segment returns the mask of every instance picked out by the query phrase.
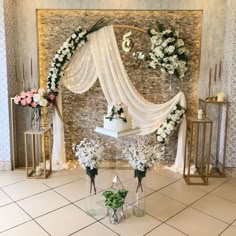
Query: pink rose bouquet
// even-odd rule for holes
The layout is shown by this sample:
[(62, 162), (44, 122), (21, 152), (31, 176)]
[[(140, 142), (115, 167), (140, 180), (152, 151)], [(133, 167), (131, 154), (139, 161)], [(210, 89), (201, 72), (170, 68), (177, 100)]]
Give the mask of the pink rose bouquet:
[(22, 91), (18, 96), (17, 94), (14, 98), (14, 103), (18, 105), (25, 106), (29, 106), (35, 109), (38, 108), (51, 106), (54, 102), (56, 97), (56, 95), (54, 92), (50, 91), (46, 91), (46, 90), (41, 88), (37, 89), (38, 88), (32, 88), (31, 90), (27, 91)]

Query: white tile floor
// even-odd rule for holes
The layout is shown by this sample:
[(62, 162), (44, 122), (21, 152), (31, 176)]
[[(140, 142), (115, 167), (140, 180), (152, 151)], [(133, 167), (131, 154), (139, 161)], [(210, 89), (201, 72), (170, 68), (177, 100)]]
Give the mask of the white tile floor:
[[(89, 185), (86, 181), (86, 177), (83, 169), (75, 169), (71, 171), (54, 172), (47, 180), (30, 180), (25, 178), (25, 171), (21, 170), (17, 170), (13, 172), (0, 172), (0, 235), (7, 236), (44, 236), (48, 235), (57, 236), (65, 236), (69, 235), (78, 236), (111, 236), (115, 235), (130, 236), (137, 236), (141, 235), (154, 236), (181, 236), (185, 235), (208, 236), (236, 236), (236, 173), (235, 169), (228, 169), (226, 178), (209, 178), (209, 186), (187, 186), (180, 175), (161, 168), (157, 171), (149, 171), (144, 181), (146, 197), (146, 213), (144, 217), (135, 217), (132, 213), (132, 209), (128, 209), (128, 215), (127, 219), (122, 220), (119, 225), (111, 225), (105, 216), (106, 210), (103, 205), (102, 190), (110, 187), (114, 170), (100, 170), (96, 180), (97, 189), (100, 191), (94, 201), (98, 202), (99, 215), (93, 218), (85, 213), (86, 205), (88, 202), (88, 191)], [(134, 188), (133, 170), (119, 170), (119, 175), (123, 184), (129, 191), (127, 198), (128, 203), (133, 201), (132, 192)]]

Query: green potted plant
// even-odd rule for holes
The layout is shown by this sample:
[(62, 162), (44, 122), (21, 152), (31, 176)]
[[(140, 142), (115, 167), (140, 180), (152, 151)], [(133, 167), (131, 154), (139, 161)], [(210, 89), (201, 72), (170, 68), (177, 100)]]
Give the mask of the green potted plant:
[[(109, 210), (109, 219), (110, 223), (114, 224), (118, 224), (120, 221), (123, 214), (124, 213), (122, 211), (125, 200), (125, 196), (126, 197), (128, 192), (125, 188), (121, 189), (117, 190), (119, 191), (107, 190), (103, 192), (103, 196), (105, 197), (105, 205)], [(121, 209), (121, 213), (118, 212), (118, 209)]]

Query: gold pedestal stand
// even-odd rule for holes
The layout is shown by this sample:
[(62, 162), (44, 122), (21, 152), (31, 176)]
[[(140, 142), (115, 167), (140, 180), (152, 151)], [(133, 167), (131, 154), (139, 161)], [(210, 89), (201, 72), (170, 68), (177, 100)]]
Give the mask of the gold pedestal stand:
[[(204, 117), (202, 120), (196, 118), (198, 117), (187, 117), (187, 127), (186, 146), (184, 160), (184, 165), (183, 176), (185, 180), (188, 185), (207, 185), (208, 183), (209, 166), (210, 160), (211, 147), (212, 127), (213, 122), (209, 119)], [(191, 179), (194, 178), (194, 181)], [(199, 181), (200, 178), (200, 183)]]
[[(29, 178), (46, 179), (49, 175), (50, 174), (52, 169), (51, 150), (51, 128), (45, 128), (45, 129), (38, 131), (33, 131), (31, 130), (24, 132), (25, 152), (25, 158), (27, 177)], [(46, 141), (47, 138), (47, 143)]]
[[(199, 106), (201, 106), (205, 115), (211, 118), (212, 115), (208, 108), (209, 107), (215, 108), (217, 114), (215, 114), (217, 117), (217, 121), (213, 120), (213, 126), (215, 122), (216, 127), (216, 132), (213, 132), (213, 136), (212, 139), (216, 138), (216, 142), (212, 142), (211, 153), (211, 161), (215, 162), (210, 174), (211, 177), (225, 177), (225, 171), (226, 149), (227, 130), (228, 122), (228, 116), (229, 102), (227, 101), (207, 100), (199, 99)], [(224, 113), (225, 111), (225, 119), (223, 123), (222, 121), (222, 117)], [(223, 136), (223, 140), (222, 143), (224, 144), (221, 144), (220, 140)], [(214, 155), (213, 151), (216, 150), (215, 154)], [(223, 108), (225, 108), (225, 110), (223, 113)], [(222, 126), (223, 124), (224, 128), (222, 130)]]

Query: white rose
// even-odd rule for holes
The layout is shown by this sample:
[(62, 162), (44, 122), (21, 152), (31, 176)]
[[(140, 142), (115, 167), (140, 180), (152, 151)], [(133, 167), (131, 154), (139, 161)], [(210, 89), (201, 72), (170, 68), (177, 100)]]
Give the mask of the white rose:
[(161, 44), (162, 46), (163, 47), (165, 48), (167, 46), (167, 42), (165, 41)]
[(163, 127), (167, 127), (168, 123), (166, 121), (163, 123)]
[(72, 39), (74, 39), (78, 36), (75, 34), (76, 33), (72, 34), (71, 38), (72, 36)]
[(41, 97), (40, 102), (39, 100), (39, 105), (44, 107), (47, 106), (48, 102), (47, 100)]
[(163, 68), (159, 69), (161, 70), (161, 73), (166, 74), (166, 70)]
[(164, 141), (162, 140), (164, 139), (160, 136), (157, 136), (157, 140), (160, 142)]
[(179, 47), (183, 46), (184, 44), (183, 40), (182, 39), (178, 39), (176, 43), (176, 46)]
[(171, 130), (166, 130), (166, 132), (169, 136), (171, 134)]
[(175, 114), (173, 115), (172, 116), (172, 120), (175, 121), (177, 120), (177, 115)]
[(169, 53), (173, 53), (175, 49), (176, 48), (172, 45), (168, 47), (168, 51)]
[(173, 130), (175, 128), (170, 124), (168, 124), (167, 127), (168, 130)]
[(166, 133), (164, 131), (162, 134), (161, 132), (161, 137), (166, 138)]
[(156, 65), (154, 61), (152, 61), (149, 63), (150, 64), (148, 65), (154, 69), (156, 69)]
[(163, 131), (162, 127), (161, 129), (160, 127), (157, 131), (157, 134), (161, 134)]
[(38, 90), (38, 94), (41, 96), (43, 96), (45, 94), (45, 90), (43, 88), (39, 88)]
[(174, 106), (173, 109), (173, 111), (177, 110), (177, 106)]
[(34, 94), (33, 97), (34, 102), (38, 103), (40, 100), (41, 96), (38, 94)]

